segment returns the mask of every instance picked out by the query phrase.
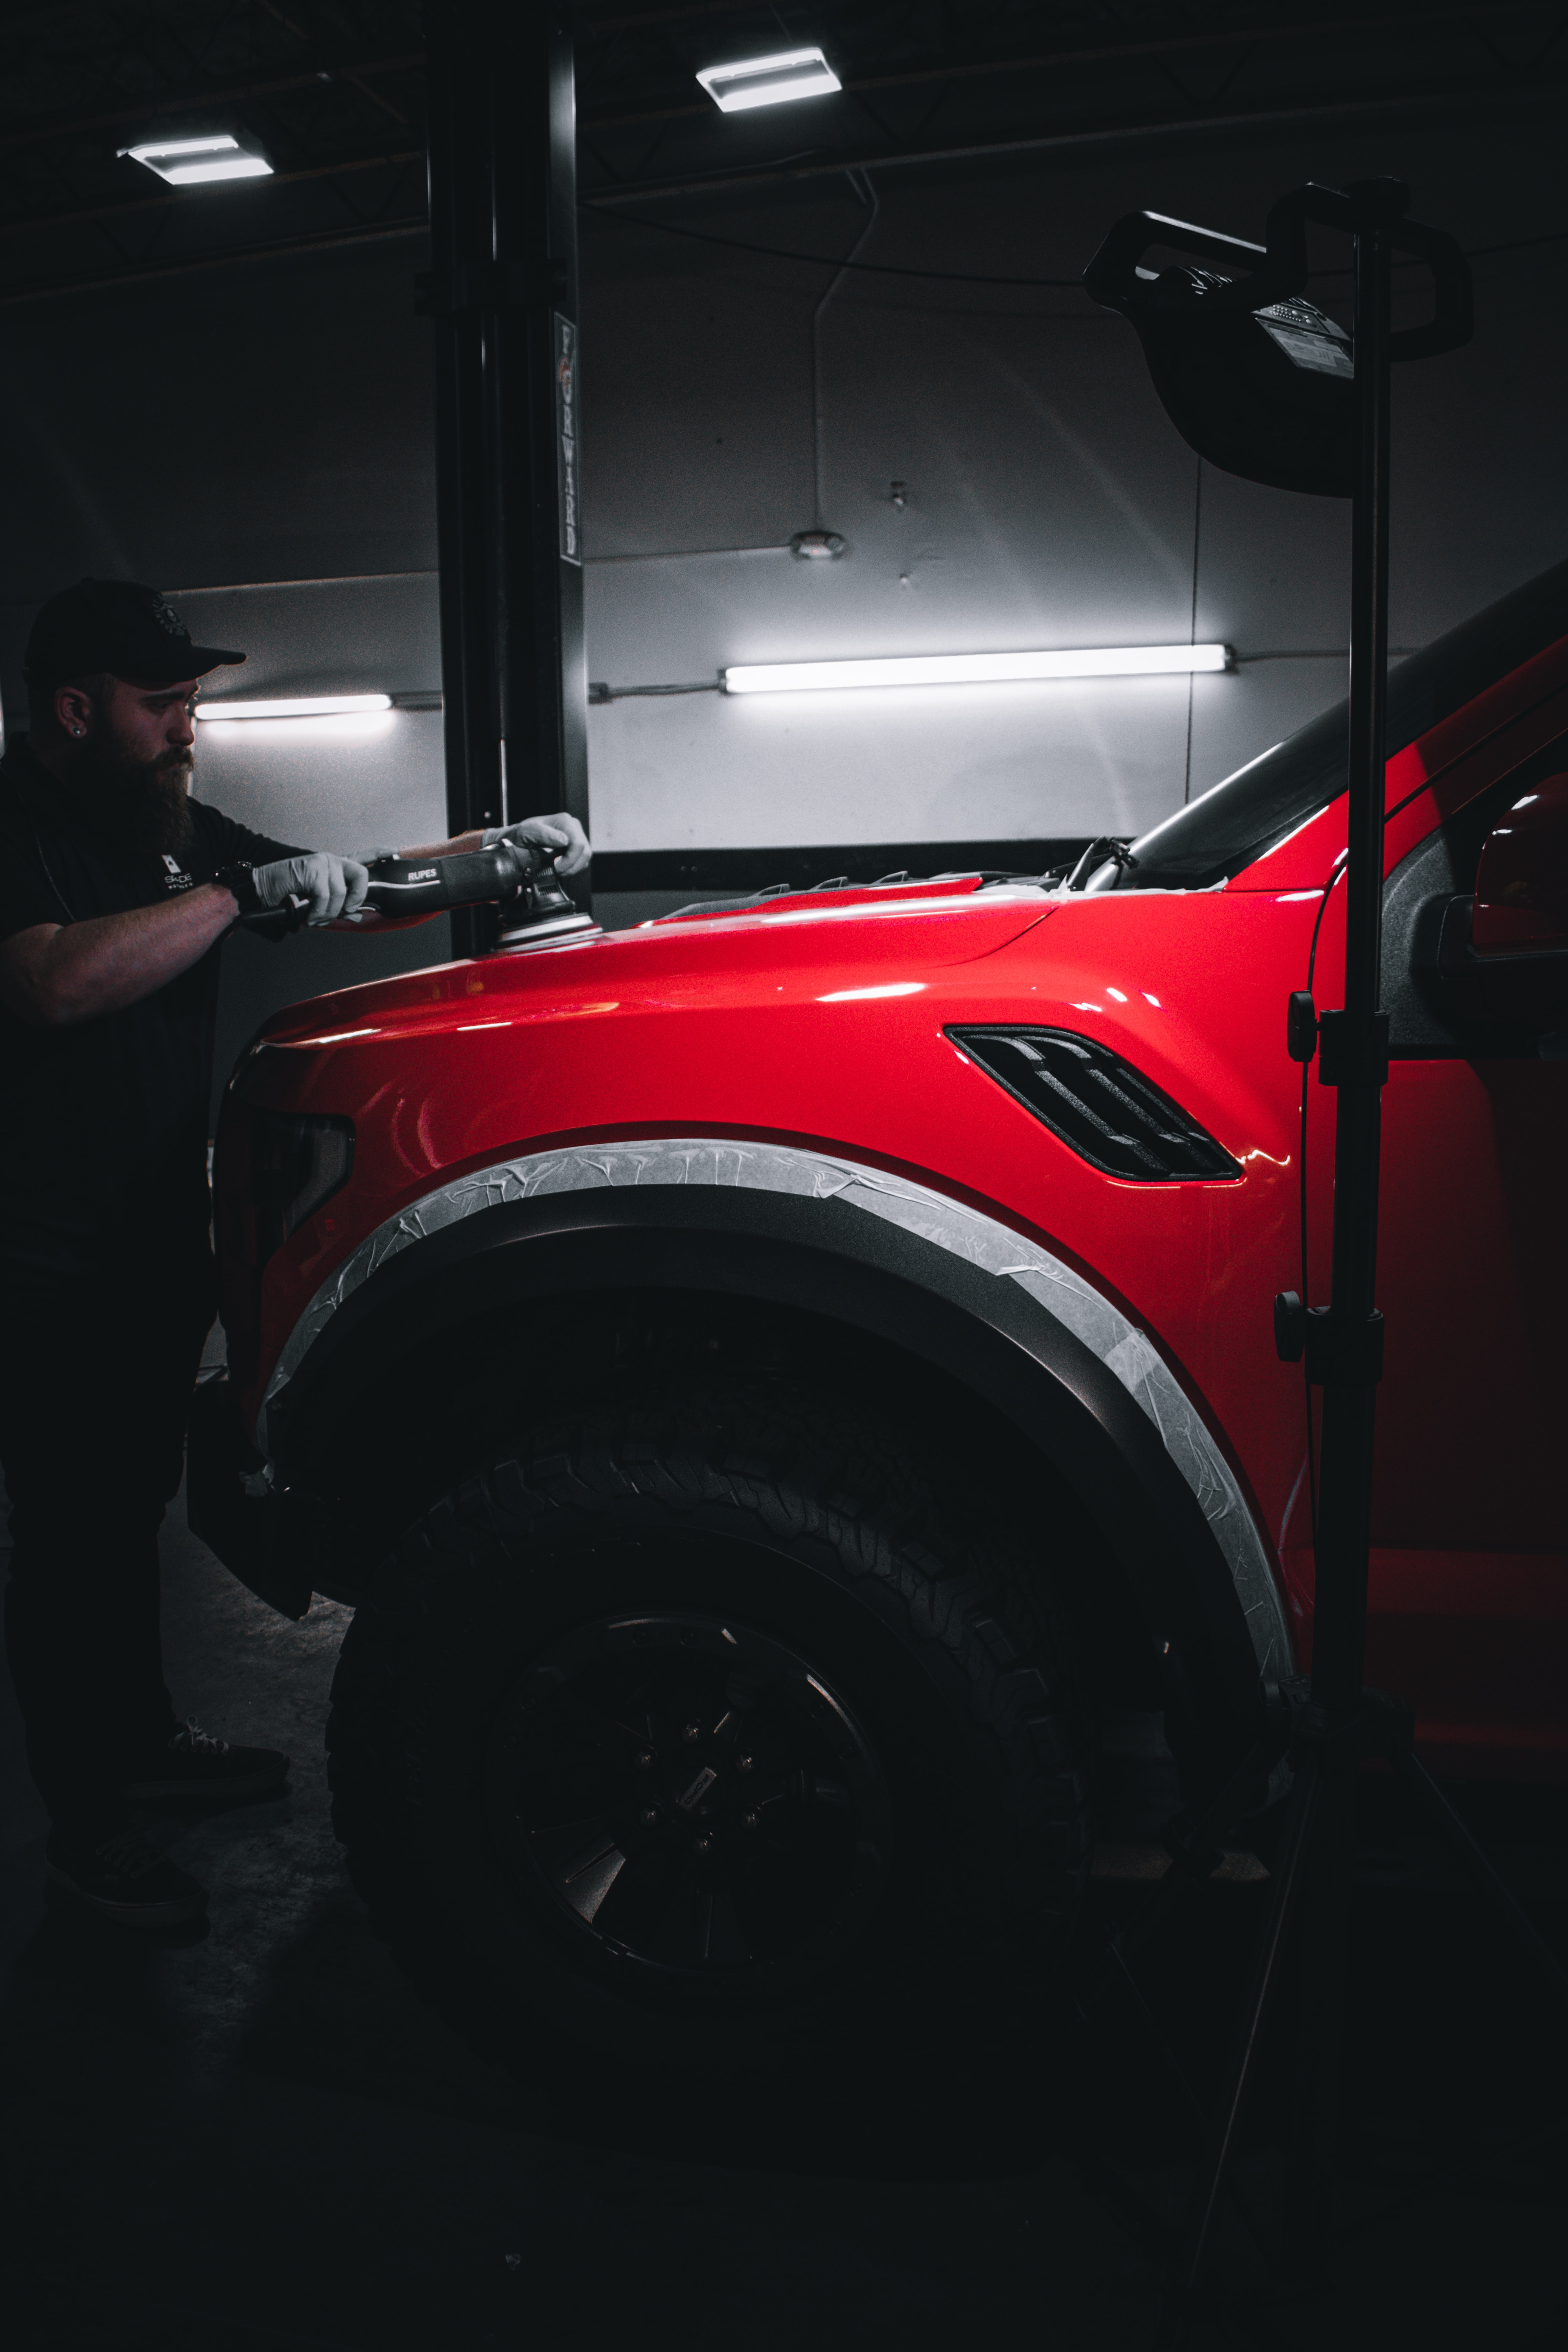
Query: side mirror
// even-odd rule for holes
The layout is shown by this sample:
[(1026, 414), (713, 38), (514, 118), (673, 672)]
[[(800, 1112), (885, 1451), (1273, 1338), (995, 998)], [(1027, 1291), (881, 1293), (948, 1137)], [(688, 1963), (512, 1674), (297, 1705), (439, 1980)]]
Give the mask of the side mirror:
[(1436, 957), (1436, 979), (1449, 1017), (1464, 1027), (1498, 1025), (1539, 1034), (1568, 1027), (1568, 774), (1559, 774), (1524, 793), (1482, 845), (1474, 895), (1453, 898), (1443, 908)]
[(1568, 773), (1550, 777), (1520, 799), (1483, 844), (1476, 881), (1472, 944), (1477, 957), (1485, 960), (1568, 952)]

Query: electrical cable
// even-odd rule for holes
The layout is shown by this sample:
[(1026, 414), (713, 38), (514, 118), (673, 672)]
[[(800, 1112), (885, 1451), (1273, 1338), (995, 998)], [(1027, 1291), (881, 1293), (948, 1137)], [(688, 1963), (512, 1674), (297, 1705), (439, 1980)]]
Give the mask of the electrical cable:
[(627, 687), (615, 687), (597, 681), (589, 682), (588, 694), (589, 705), (598, 705), (623, 698), (671, 697), (700, 693), (716, 693), (721, 690), (719, 681), (715, 680), (687, 684), (654, 684)]
[[(1079, 278), (1048, 278), (979, 276), (966, 272), (949, 272), (840, 259), (836, 257), (771, 247), (686, 228), (666, 221), (637, 220), (631, 226), (772, 258), (788, 259), (838, 270), (854, 269), (861, 273), (918, 278), (965, 284), (1053, 289), (1083, 292)], [(579, 208), (599, 212), (621, 221), (626, 217), (605, 203), (583, 198)]]
[(877, 227), (879, 217), (879, 196), (866, 172), (851, 172), (847, 175), (853, 193), (868, 206), (868, 217), (848, 255), (835, 273), (813, 310), (810, 327), (812, 376), (813, 433), (814, 530), (824, 529), (823, 480), (823, 394), (820, 329), (822, 320), (845, 276)]
[[(788, 248), (777, 248), (696, 230), (668, 222), (642, 218), (626, 225), (768, 258), (785, 259), (836, 269), (970, 285), (1084, 292), (1081, 279), (986, 275), (857, 261)], [(1568, 230), (1468, 249), (1471, 259), (1568, 241)], [(626, 216), (602, 200), (580, 199), (580, 209), (595, 211), (625, 222)], [(1350, 276), (1349, 268), (1314, 271), (1313, 278)], [(1413, 259), (1402, 266), (1415, 268), (1424, 266)]]
[[(121, 269), (107, 275), (37, 282), (0, 289), (0, 307), (70, 293), (89, 293), (251, 260), (266, 260), (302, 252), (353, 246), (427, 234), (427, 223), (423, 215), (396, 222), (211, 252), (150, 268)], [(837, 257), (761, 246), (645, 218), (627, 224), (769, 258), (788, 259), (823, 268), (958, 284), (1083, 292), (1079, 279), (1000, 277), (921, 269), (897, 265), (843, 262)], [(1482, 258), (1568, 241), (1568, 230), (1469, 249), (1469, 258)], [(579, 206), (625, 221), (626, 216), (606, 204), (583, 198)], [(1092, 323), (1113, 316), (1095, 307), (1073, 321)], [(1315, 278), (1350, 276), (1349, 270), (1313, 273)]]

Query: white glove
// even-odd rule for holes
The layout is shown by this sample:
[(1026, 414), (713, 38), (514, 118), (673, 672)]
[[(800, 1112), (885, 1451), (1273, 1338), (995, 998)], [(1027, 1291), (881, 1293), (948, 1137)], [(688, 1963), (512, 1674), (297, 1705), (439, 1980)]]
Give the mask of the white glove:
[(483, 832), (481, 846), (489, 850), (503, 841), (525, 844), (552, 856), (556, 873), (567, 877), (585, 871), (592, 856), (590, 842), (578, 820), (565, 812), (548, 816), (531, 817), (503, 827), (491, 828)]
[(254, 867), (251, 879), (261, 904), (267, 908), (281, 908), (291, 897), (308, 901), (307, 923), (319, 926), (357, 912), (363, 905), (370, 877), (364, 866), (357, 860), (330, 853), (310, 853)]

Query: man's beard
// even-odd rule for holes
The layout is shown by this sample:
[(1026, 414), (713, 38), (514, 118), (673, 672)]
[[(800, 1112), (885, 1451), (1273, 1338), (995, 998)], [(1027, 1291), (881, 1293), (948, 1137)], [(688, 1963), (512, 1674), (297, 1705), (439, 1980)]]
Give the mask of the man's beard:
[(183, 858), (195, 835), (188, 790), (195, 762), (190, 750), (169, 750), (149, 761), (132, 759), (113, 739), (86, 743), (75, 749), (64, 778), (80, 815), (88, 824), (126, 852), (164, 854)]

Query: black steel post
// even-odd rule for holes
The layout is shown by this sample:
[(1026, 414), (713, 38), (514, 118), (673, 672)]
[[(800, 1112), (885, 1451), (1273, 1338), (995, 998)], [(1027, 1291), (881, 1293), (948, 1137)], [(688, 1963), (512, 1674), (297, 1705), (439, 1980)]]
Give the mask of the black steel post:
[[(499, 730), (491, 723), (497, 702), (491, 635), (483, 624), (488, 579), (482, 388), (485, 364), (484, 314), (460, 306), (456, 298), (466, 257), (483, 250), (488, 208), (487, 177), (467, 98), (467, 60), (450, 10), (433, 6), (428, 12), (427, 171), (433, 268), (421, 304), (435, 319), (437, 537), (447, 828), (454, 835), (495, 821), (499, 806)], [(471, 927), (468, 918), (454, 917), (454, 933)], [(459, 953), (472, 941), (458, 938)]]
[[(427, 8), (430, 207), (434, 265), (425, 304), (436, 320), (438, 541), (448, 825), (453, 834), (565, 808), (587, 824), (586, 697), (579, 477), (574, 82), (570, 26), (563, 6), (515, 7), (489, 0), (432, 0)], [(489, 941), (474, 915), (454, 919), (458, 952), (471, 952)]]

